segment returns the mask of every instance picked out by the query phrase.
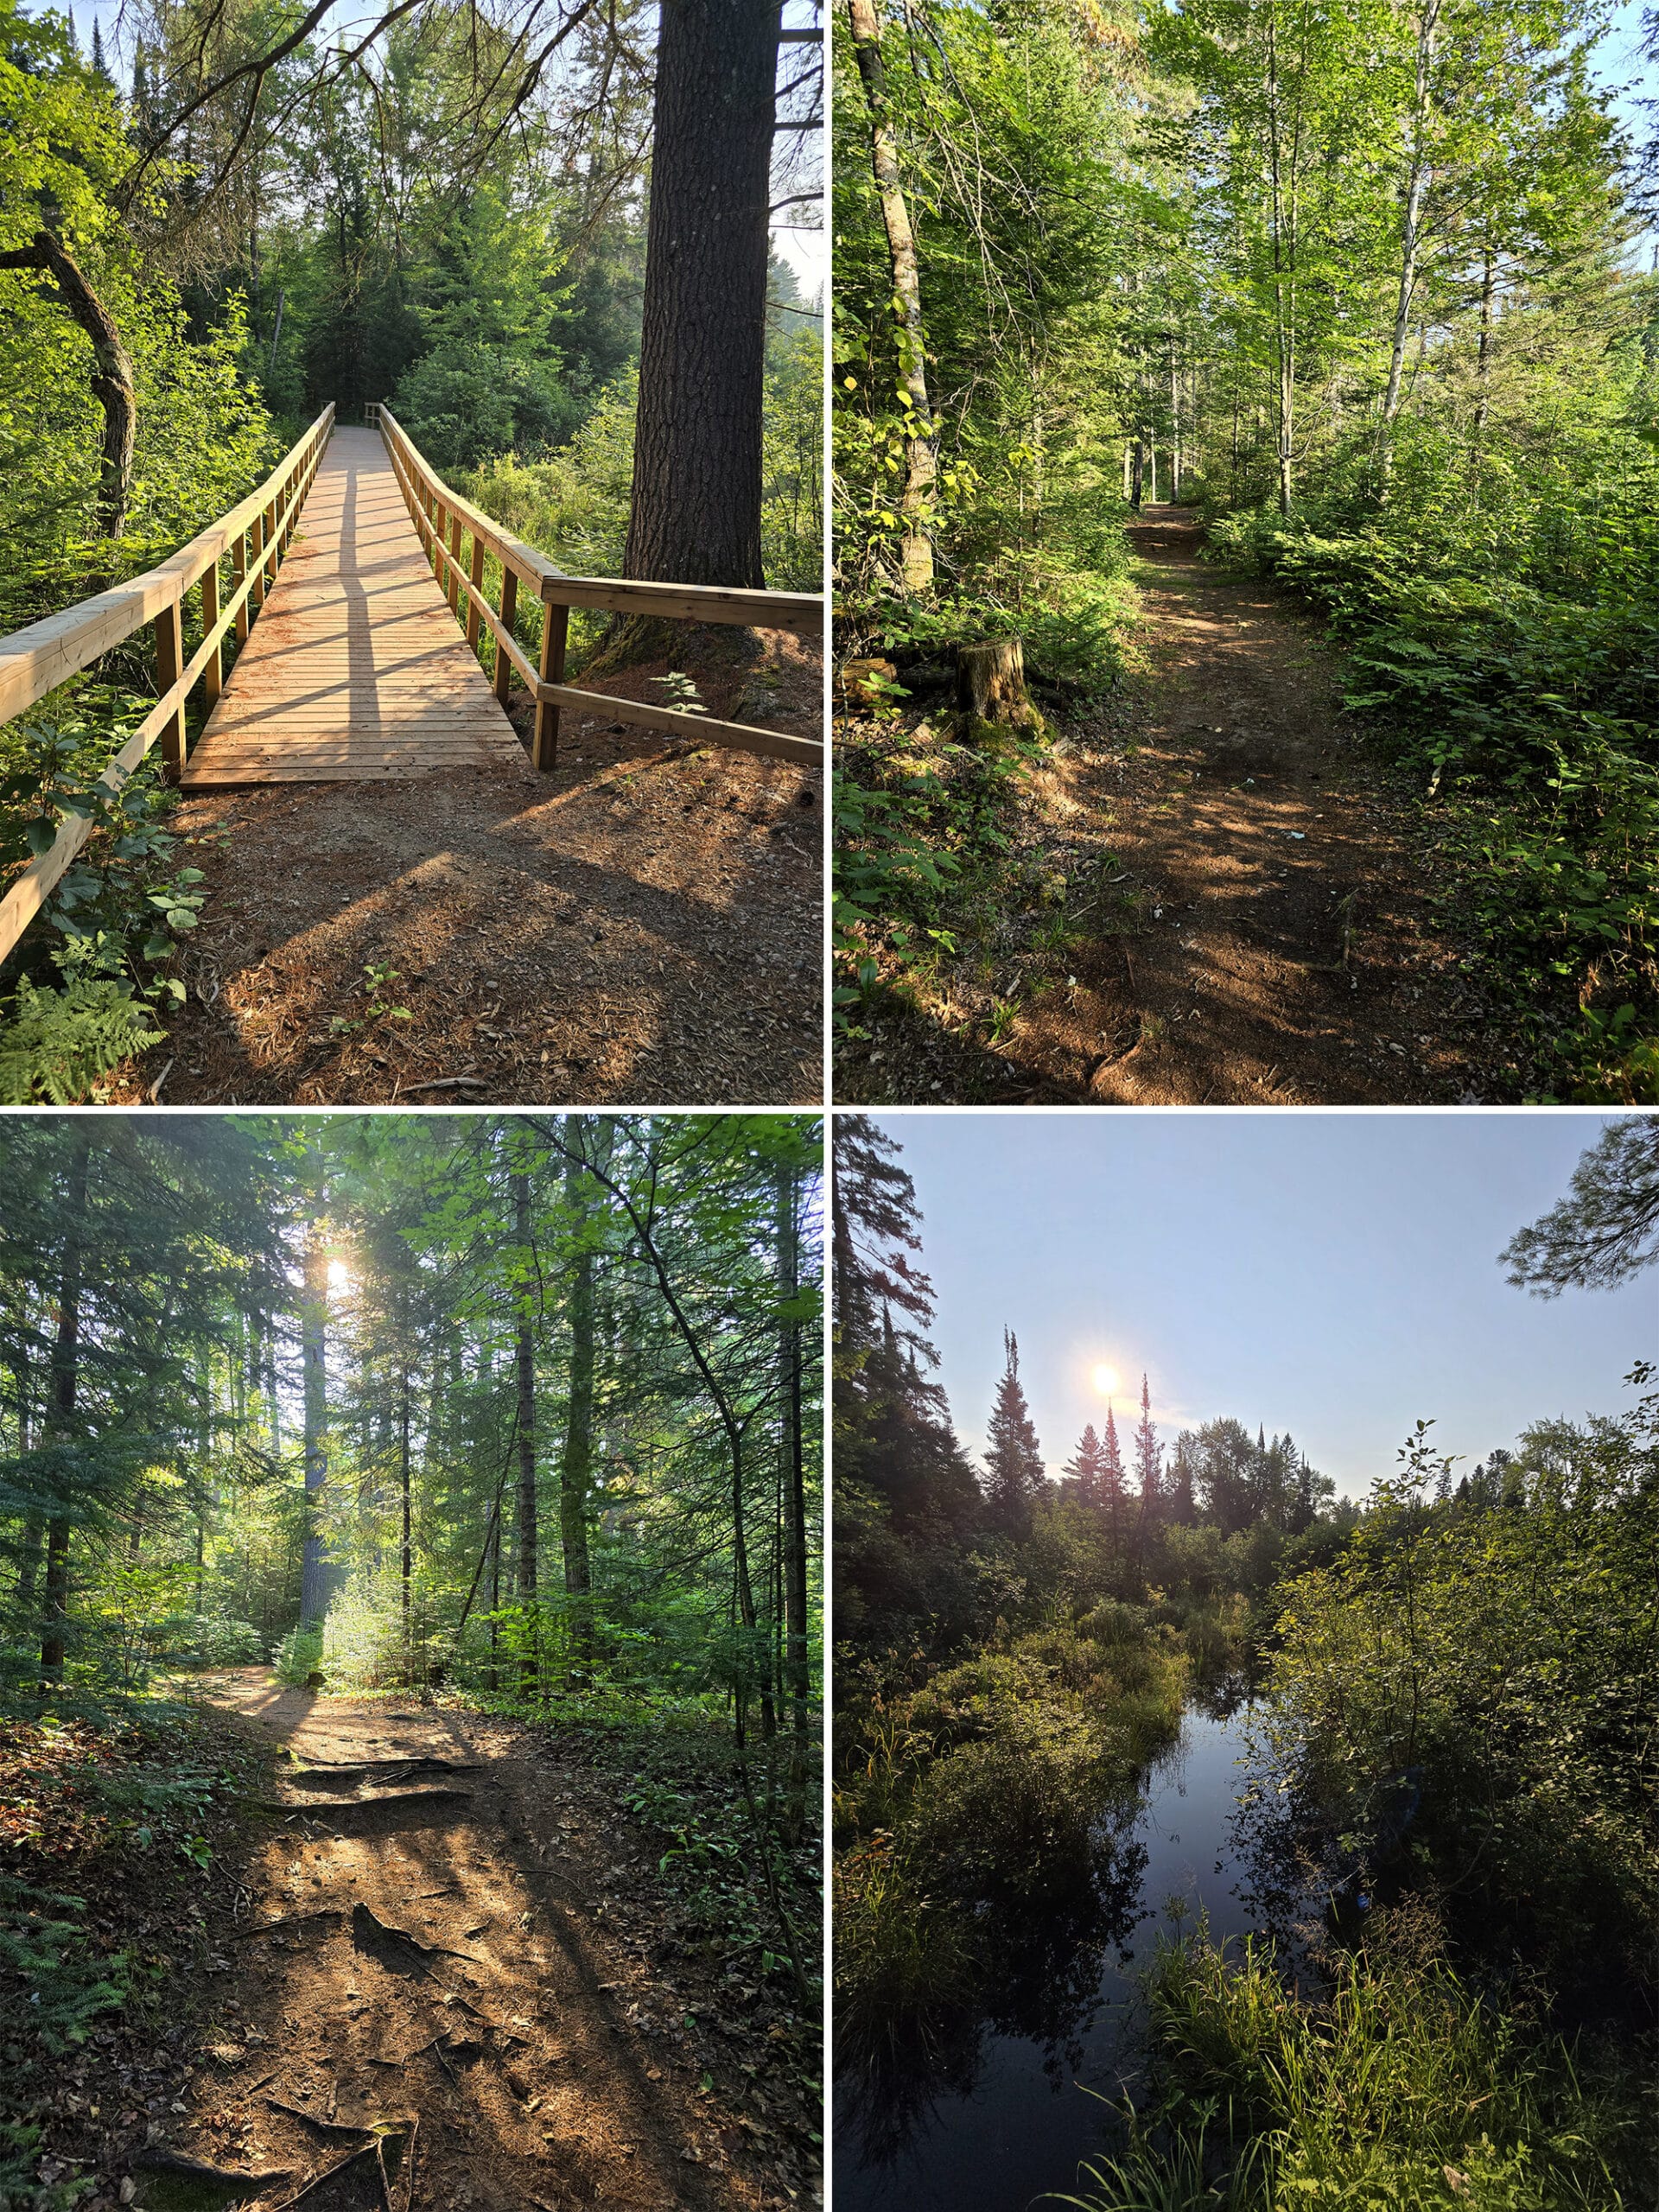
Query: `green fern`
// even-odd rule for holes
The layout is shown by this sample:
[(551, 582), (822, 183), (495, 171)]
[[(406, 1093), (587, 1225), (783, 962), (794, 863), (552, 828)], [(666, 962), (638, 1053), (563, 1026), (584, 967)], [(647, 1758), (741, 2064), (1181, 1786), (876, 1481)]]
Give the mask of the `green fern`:
[(37, 987), (26, 979), (20, 980), (9, 1020), (0, 1026), (0, 1104), (70, 1104), (84, 1100), (98, 1079), (124, 1059), (162, 1041), (164, 1033), (154, 1027), (152, 1013), (119, 978), (72, 976), (61, 989)]

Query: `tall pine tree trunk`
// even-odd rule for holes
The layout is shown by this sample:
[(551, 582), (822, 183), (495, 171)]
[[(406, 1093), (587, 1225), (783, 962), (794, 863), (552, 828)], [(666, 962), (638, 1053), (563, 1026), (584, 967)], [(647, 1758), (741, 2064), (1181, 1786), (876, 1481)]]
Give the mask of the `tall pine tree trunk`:
[[(80, 1122), (73, 1139), (65, 1202), (65, 1238), (59, 1286), (59, 1311), (50, 1362), (50, 1396), (46, 1432), (54, 1441), (67, 1444), (75, 1425), (79, 1379), (80, 1302), (83, 1287), (92, 1132)], [(68, 1616), (70, 1516), (60, 1505), (48, 1521), (43, 1630), (41, 1649), (41, 1673), (48, 1681), (60, 1679), (66, 1658), (66, 1625)]]
[(514, 1232), (522, 1270), (516, 1341), (518, 1487), (517, 1495), (518, 1603), (530, 1615), (525, 1624), (528, 1638), (521, 1660), (521, 1688), (525, 1697), (534, 1697), (538, 1684), (537, 1637), (534, 1611), (537, 1597), (537, 1526), (536, 1472), (536, 1396), (533, 1327), (529, 1301), (530, 1189), (528, 1174), (519, 1172), (512, 1178), (514, 1208)]
[(413, 1680), (411, 1496), (410, 1434), (411, 1416), (410, 1367), (406, 1357), (401, 1366), (400, 1446), (401, 1529), (400, 1575), (402, 1631), (406, 1679)]
[[(802, 1414), (802, 1333), (798, 1321), (786, 1318), (780, 1328), (780, 1478), (784, 1498), (783, 1591), (785, 1631), (783, 1681), (789, 1705), (791, 1735), (788, 1780), (788, 1825), (792, 1838), (804, 1833), (806, 1816), (810, 1685), (806, 1518)], [(797, 1174), (791, 1170), (780, 1171), (776, 1184), (780, 1300), (791, 1303), (799, 1292), (799, 1232)]]
[(762, 427), (771, 166), (779, 22), (778, 0), (661, 0), (632, 503), (623, 573), (637, 579), (741, 587), (761, 586)]
[[(565, 1592), (574, 1600), (572, 1642), (579, 1666), (591, 1663), (594, 1640), (590, 1604), (591, 1584), (588, 1539), (587, 1502), (591, 1477), (594, 1355), (594, 1253), (584, 1233), (575, 1265), (570, 1295), (570, 1370), (566, 1432), (560, 1484), (561, 1532)], [(581, 1221), (585, 1211), (586, 1170), (582, 1163), (567, 1153), (564, 1168), (565, 1198), (574, 1217)], [(570, 1125), (576, 1151), (585, 1156), (592, 1134), (586, 1116), (572, 1116)]]
[(881, 52), (879, 0), (847, 0), (855, 52), (868, 115), (872, 163), (888, 248), (900, 383), (905, 397), (904, 480), (899, 497), (901, 581), (907, 592), (925, 592), (933, 582), (931, 503), (937, 474), (937, 428), (930, 402), (918, 253), (900, 169)]
[(321, 1232), (315, 1230), (305, 1253), (302, 1330), (304, 1486), (306, 1511), (302, 1574), (301, 1617), (303, 1628), (321, 1628), (327, 1609), (328, 1579), (324, 1545), (319, 1522), (326, 1468), (327, 1251)]

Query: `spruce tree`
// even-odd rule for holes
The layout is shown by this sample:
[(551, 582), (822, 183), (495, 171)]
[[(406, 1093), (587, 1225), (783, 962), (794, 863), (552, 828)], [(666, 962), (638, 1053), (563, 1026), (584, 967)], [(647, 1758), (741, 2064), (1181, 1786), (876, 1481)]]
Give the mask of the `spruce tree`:
[(1161, 1470), (1161, 1451), (1150, 1413), (1149, 1388), (1147, 1376), (1143, 1372), (1141, 1418), (1136, 1430), (1135, 1457), (1141, 1522), (1143, 1527), (1159, 1512)]
[(92, 73), (105, 85), (112, 86), (113, 80), (106, 63), (100, 23), (94, 16), (92, 35), (90, 64)]
[(1006, 1365), (988, 1427), (988, 1447), (986, 1459), (989, 1501), (993, 1513), (1005, 1529), (1018, 1539), (1029, 1534), (1032, 1503), (1046, 1477), (1045, 1464), (1019, 1376), (1017, 1342), (1012, 1332), (1005, 1329)]
[(1109, 1517), (1114, 1550), (1120, 1550), (1122, 1542), (1122, 1510), (1124, 1484), (1124, 1471), (1112, 1405), (1109, 1399), (1105, 1438), (1103, 1449), (1102, 1493)]
[(1104, 1450), (1092, 1424), (1088, 1424), (1083, 1433), (1072, 1459), (1066, 1464), (1064, 1473), (1076, 1482), (1077, 1494), (1083, 1503), (1098, 1508), (1104, 1502)]

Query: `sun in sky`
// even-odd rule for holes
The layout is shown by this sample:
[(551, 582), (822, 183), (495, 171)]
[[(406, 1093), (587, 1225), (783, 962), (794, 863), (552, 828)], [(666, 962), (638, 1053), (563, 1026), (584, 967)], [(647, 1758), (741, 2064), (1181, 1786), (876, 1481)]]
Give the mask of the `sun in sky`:
[(343, 1259), (331, 1258), (327, 1264), (327, 1279), (329, 1289), (337, 1294), (345, 1292), (351, 1287), (352, 1276), (349, 1266)]
[(1096, 1363), (1091, 1371), (1094, 1386), (1098, 1393), (1109, 1398), (1116, 1393), (1120, 1387), (1120, 1377), (1117, 1370), (1108, 1363)]

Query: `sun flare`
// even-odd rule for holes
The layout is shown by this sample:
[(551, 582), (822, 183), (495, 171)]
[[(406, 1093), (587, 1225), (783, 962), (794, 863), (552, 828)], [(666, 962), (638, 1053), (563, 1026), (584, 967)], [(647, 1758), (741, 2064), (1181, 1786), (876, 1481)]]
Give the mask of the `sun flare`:
[(1092, 1371), (1092, 1377), (1095, 1388), (1099, 1394), (1109, 1397), (1116, 1394), (1120, 1386), (1120, 1377), (1116, 1370), (1108, 1363), (1101, 1363), (1095, 1365)]
[(329, 1289), (337, 1293), (344, 1292), (352, 1286), (352, 1274), (348, 1263), (335, 1257), (327, 1262), (327, 1279)]

